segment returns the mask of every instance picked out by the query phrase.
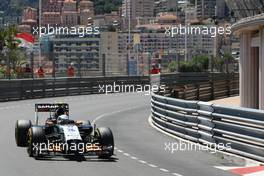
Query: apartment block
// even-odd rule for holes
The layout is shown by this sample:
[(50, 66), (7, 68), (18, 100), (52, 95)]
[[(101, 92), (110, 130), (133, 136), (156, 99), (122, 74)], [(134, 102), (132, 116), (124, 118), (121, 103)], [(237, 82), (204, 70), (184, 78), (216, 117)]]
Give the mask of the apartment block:
[(202, 20), (206, 19), (211, 18), (216, 15), (216, 0), (196, 0), (195, 3), (196, 8), (197, 12), (197, 18), (201, 20)]
[(94, 15), (94, 6), (93, 2), (85, 0), (78, 1), (72, 0), (46, 0), (46, 1), (42, 6), (42, 24), (43, 26), (47, 26), (48, 24), (51, 26), (61, 25), (70, 27), (78, 25), (86, 25), (90, 24), (92, 19)]
[(100, 35), (88, 35), (82, 38), (76, 35), (57, 35), (52, 39), (53, 45), (54, 58), (55, 60), (56, 66), (56, 70), (60, 73), (65, 73), (68, 67), (72, 62), (77, 71), (78, 68), (82, 69), (81, 70), (81, 74), (85, 76), (92, 75), (101, 75), (102, 73), (102, 64), (100, 50)]
[(155, 14), (158, 14), (162, 12), (177, 12), (178, 4), (178, 0), (155, 0)]
[(123, 3), (123, 13), (124, 15), (133, 19), (141, 17), (153, 17), (154, 15), (154, 0), (124, 0)]
[(127, 54), (125, 53), (120, 53), (119, 50), (119, 33), (117, 32), (102, 32), (101, 35), (101, 46), (100, 44), (101, 53), (102, 57), (105, 57), (105, 64), (106, 68), (105, 68), (107, 76), (112, 75), (126, 75), (127, 73)]

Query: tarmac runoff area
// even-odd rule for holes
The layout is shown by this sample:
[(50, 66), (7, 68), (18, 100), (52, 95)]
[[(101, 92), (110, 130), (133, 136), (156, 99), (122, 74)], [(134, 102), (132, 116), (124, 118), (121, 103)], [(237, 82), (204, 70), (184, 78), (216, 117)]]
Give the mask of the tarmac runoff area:
[(230, 97), (222, 99), (221, 99), (210, 101), (212, 103), (219, 105), (235, 106), (240, 106), (240, 97), (238, 96), (234, 96), (236, 97)]

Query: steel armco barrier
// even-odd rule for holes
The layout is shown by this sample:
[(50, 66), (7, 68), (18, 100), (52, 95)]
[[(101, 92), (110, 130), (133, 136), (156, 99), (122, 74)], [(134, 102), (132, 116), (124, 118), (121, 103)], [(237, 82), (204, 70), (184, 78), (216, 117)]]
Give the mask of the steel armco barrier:
[(31, 79), (9, 80), (0, 80), (0, 101), (22, 100), (25, 99), (50, 97), (63, 96), (78, 95), (95, 94), (104, 93), (100, 91), (100, 86), (107, 85), (113, 85), (114, 83), (117, 85), (130, 85), (134, 84), (141, 85), (149, 84), (149, 77), (147, 76), (142, 77), (138, 76), (121, 76), (117, 77), (96, 77), (74, 78), (67, 78), (45, 79), (37, 79), (33, 80)]
[(230, 146), (224, 148), (225, 151), (249, 158), (264, 162), (264, 111), (238, 107), (234, 107), (215, 105), (211, 103), (196, 101), (189, 101), (161, 96), (160, 95), (152, 94), (151, 103), (152, 119), (152, 123), (160, 129), (172, 134), (191, 141), (205, 145), (212, 144)]

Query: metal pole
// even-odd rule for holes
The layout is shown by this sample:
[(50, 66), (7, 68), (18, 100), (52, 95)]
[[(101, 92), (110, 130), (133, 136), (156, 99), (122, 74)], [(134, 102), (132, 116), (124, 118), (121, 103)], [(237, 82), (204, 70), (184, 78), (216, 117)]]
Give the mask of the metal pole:
[(39, 31), (40, 29), (39, 36), (39, 66), (41, 66), (41, 29), (42, 15), (42, 0), (39, 0)]
[[(187, 35), (188, 31), (187, 33), (188, 29), (185, 34), (185, 61), (187, 61), (187, 53), (188, 55), (187, 48), (188, 50), (187, 46), (188, 48), (187, 43)], [(187, 19), (185, 17), (185, 26), (186, 24), (188, 28), (187, 20), (186, 22)], [(185, 15), (186, 17), (186, 13), (185, 11)]]
[(106, 74), (106, 56), (104, 53), (102, 56), (102, 74), (105, 78)]
[(11, 70), (10, 63), (11, 65), (10, 60), (10, 50), (7, 51), (9, 51), (8, 54), (7, 59), (9, 60), (7, 62), (8, 66), (7, 64), (8, 76), (9, 81), (11, 78)]
[(175, 54), (177, 55), (177, 71), (180, 72), (180, 62), (179, 53)]
[(214, 71), (214, 67), (213, 58), (214, 58), (213, 55), (211, 55), (210, 60), (211, 73), (215, 72)]
[[(131, 8), (130, 10), (128, 16), (128, 24), (129, 32), (128, 30), (129, 34), (129, 40), (128, 55), (128, 64), (127, 62), (128, 66), (128, 77), (129, 75), (129, 63), (131, 56), (130, 50), (131, 42)], [(131, 7), (131, 5), (129, 6)]]
[(151, 66), (151, 57), (149, 52), (148, 55), (148, 75), (151, 76), (150, 72)]
[(78, 59), (78, 73), (80, 79), (81, 77), (81, 58), (80, 57), (82, 56), (79, 56)]
[(137, 61), (136, 59), (137, 65), (136, 64), (137, 67), (137, 73), (136, 71), (138, 77), (139, 75), (139, 48), (137, 47), (139, 47), (137, 43), (136, 45), (137, 49), (136, 47), (137, 55)]
[(34, 54), (32, 50), (30, 53), (31, 70), (31, 78), (34, 79)]
[(129, 77), (129, 54), (127, 54), (127, 74)]
[(56, 75), (56, 71), (55, 62), (55, 58), (53, 53), (52, 56), (52, 68), (53, 66), (52, 71), (52, 76), (55, 80)]

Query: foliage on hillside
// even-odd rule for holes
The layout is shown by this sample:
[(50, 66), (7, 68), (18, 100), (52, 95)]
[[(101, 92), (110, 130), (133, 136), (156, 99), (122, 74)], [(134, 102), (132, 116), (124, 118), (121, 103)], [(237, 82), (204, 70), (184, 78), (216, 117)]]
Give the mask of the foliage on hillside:
[(95, 13), (98, 14), (110, 13), (112, 11), (117, 11), (118, 9), (122, 4), (122, 0), (93, 0), (95, 8)]
[(23, 8), (28, 6), (35, 7), (37, 6), (38, 0), (0, 0), (0, 11), (4, 11), (6, 15), (18, 16), (21, 15)]

